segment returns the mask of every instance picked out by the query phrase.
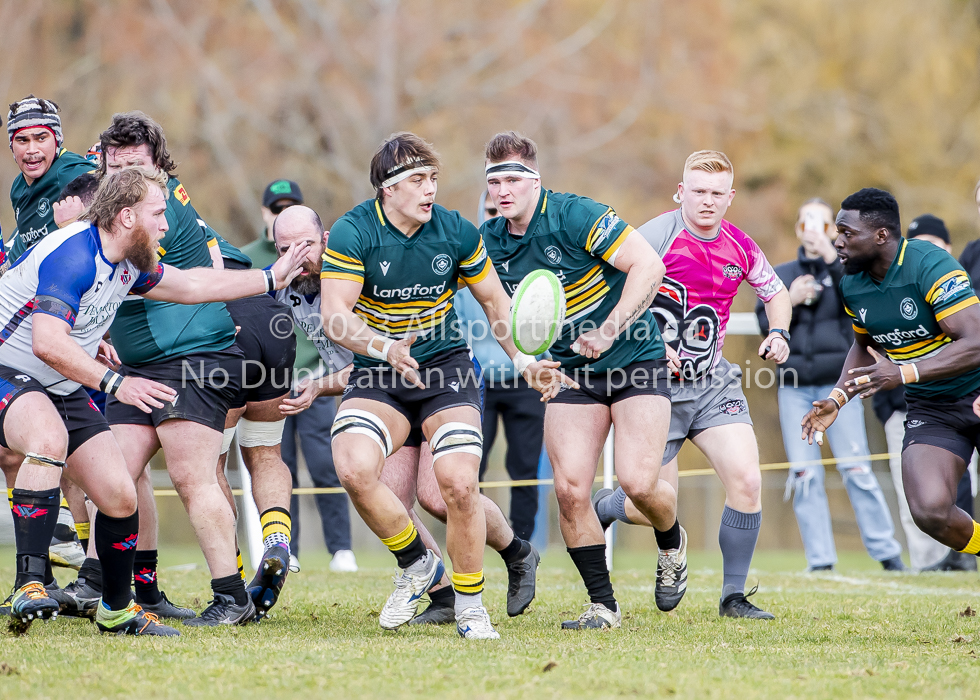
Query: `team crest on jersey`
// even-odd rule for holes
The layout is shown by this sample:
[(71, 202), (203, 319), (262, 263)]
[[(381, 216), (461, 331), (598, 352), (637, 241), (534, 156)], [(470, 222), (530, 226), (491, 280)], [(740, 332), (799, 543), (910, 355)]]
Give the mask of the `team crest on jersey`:
[(920, 426), (925, 425), (925, 421), (920, 420), (916, 419), (906, 420), (906, 428), (908, 429), (922, 427)]
[(124, 269), (120, 275), (120, 280), (123, 284), (127, 284), (131, 281), (132, 277), (128, 269)]
[(725, 265), (723, 269), (723, 275), (727, 278), (733, 280), (740, 280), (744, 275), (743, 269), (738, 265), (729, 263)]
[(720, 412), (730, 416), (735, 416), (747, 412), (746, 402), (740, 398), (736, 400), (731, 400), (723, 404), (719, 408)]
[(918, 309), (914, 299), (907, 297), (900, 303), (900, 311), (903, 317), (908, 320), (914, 319), (918, 313)]
[(963, 291), (971, 287), (969, 279), (965, 276), (958, 275), (942, 283), (939, 287), (932, 303), (937, 304), (941, 303)]
[(452, 261), (449, 255), (442, 253), (444, 254), (439, 254), (433, 258), (432, 265), (432, 270), (437, 274), (441, 275), (446, 273), (450, 268), (452, 264)]
[(596, 226), (596, 233), (592, 247), (593, 250), (598, 248), (605, 240), (615, 228), (621, 220), (614, 212), (610, 210), (599, 221)]
[(46, 198), (42, 198), (39, 202), (37, 208), (37, 215), (41, 217), (46, 217), (50, 212), (50, 201)]
[(544, 253), (549, 262), (553, 265), (559, 265), (562, 260), (562, 254), (559, 248), (553, 245), (545, 248)]
[(173, 194), (176, 199), (181, 202), (181, 204), (186, 206), (189, 202), (190, 198), (185, 189), (183, 185), (179, 185), (174, 189)]

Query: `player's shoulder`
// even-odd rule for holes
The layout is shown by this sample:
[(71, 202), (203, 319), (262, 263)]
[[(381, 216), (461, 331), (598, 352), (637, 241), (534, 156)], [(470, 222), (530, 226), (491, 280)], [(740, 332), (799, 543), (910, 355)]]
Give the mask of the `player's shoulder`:
[(432, 210), (432, 221), (436, 223), (445, 232), (447, 236), (454, 237), (466, 235), (477, 235), (478, 231), (477, 227), (457, 210), (450, 210), (438, 204), (434, 204)]
[(75, 277), (93, 274), (97, 266), (96, 260), (102, 254), (98, 230), (90, 221), (77, 221), (48, 235), (36, 244), (32, 250), (32, 256), (39, 267), (46, 261), (50, 261), (51, 269), (66, 277)]
[(58, 170), (69, 168), (74, 168), (81, 167), (91, 171), (96, 169), (94, 163), (83, 156), (73, 152), (65, 148), (61, 148), (58, 152), (54, 161), (52, 167)]
[(191, 200), (188, 192), (185, 186), (175, 177), (168, 177), (167, 187), (170, 195), (168, 199), (168, 207), (172, 207), (175, 209), (187, 207)]
[(900, 257), (904, 257), (903, 266), (907, 262), (912, 263), (913, 266), (920, 263), (929, 263), (949, 261), (959, 267), (958, 261), (948, 252), (936, 245), (928, 241), (915, 238), (910, 239), (904, 239), (898, 253)]
[(549, 190), (545, 192), (546, 201), (544, 202), (545, 212), (550, 208), (564, 226), (569, 228), (586, 227), (591, 228), (597, 220), (611, 209), (608, 205), (600, 203), (589, 197), (572, 193), (553, 192)]
[(643, 237), (661, 256), (665, 253), (664, 248), (684, 230), (685, 226), (679, 209), (665, 212), (641, 225), (637, 230)]

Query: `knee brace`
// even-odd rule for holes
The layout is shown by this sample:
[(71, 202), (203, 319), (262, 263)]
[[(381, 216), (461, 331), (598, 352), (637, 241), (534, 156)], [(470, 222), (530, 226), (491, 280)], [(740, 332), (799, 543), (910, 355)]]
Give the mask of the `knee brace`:
[(281, 443), (285, 420), (273, 421), (254, 421), (242, 418), (239, 423), (240, 427), (239, 442), (240, 446), (246, 448), (262, 446), (274, 446)]
[(54, 467), (63, 469), (65, 466), (65, 462), (63, 461), (53, 459), (34, 453), (25, 453), (25, 458), (24, 462), (27, 463), (42, 466)]
[(356, 409), (344, 409), (337, 413), (331, 429), (331, 437), (335, 437), (341, 433), (346, 432), (365, 435), (375, 441), (381, 449), (386, 459), (393, 453), (393, 443), (389, 432), (384, 422), (377, 416), (367, 411)]
[(237, 425), (223, 430), (223, 437), (220, 454), (224, 454), (228, 452), (231, 444), (236, 433)]
[(454, 453), (467, 453), (475, 455), (478, 459), (482, 459), (483, 449), (482, 451), (483, 437), (480, 428), (461, 422), (448, 422), (436, 430), (430, 441), (430, 446), (433, 457), (433, 463), (442, 456)]

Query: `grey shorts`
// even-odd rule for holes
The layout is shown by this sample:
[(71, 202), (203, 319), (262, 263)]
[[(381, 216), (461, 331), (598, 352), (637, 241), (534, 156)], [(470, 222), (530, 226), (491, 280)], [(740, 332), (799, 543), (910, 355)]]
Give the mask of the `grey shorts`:
[(685, 441), (694, 437), (706, 429), (722, 425), (738, 423), (752, 424), (742, 386), (742, 369), (722, 358), (704, 379), (680, 383), (675, 380), (671, 381), (671, 418), (667, 442), (662, 463), (666, 464), (676, 457)]

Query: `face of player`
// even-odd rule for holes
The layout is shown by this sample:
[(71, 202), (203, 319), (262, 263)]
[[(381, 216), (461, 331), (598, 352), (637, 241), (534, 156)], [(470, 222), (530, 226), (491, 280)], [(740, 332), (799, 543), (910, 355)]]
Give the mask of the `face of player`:
[(724, 172), (711, 173), (700, 170), (686, 170), (684, 174), (684, 181), (678, 185), (678, 197), (685, 223), (696, 229), (695, 233), (714, 234), (725, 215), (735, 195), (735, 191), (732, 187), (732, 174)]
[(540, 180), (536, 178), (525, 178), (514, 175), (502, 174), (489, 177), (487, 183), (489, 202), (496, 206), (497, 213), (509, 220), (530, 221), (540, 195)]
[(301, 271), (290, 285), (297, 293), (305, 295), (314, 295), (320, 291), (320, 273), (322, 265), (322, 256), (325, 250), (328, 232), (320, 236), (312, 224), (293, 226), (291, 221), (288, 225), (280, 225), (276, 231), (276, 248), (279, 256), (285, 255), (290, 246), (296, 243), (308, 242), (310, 246), (308, 253), (303, 262)]
[(847, 274), (855, 274), (868, 271), (879, 258), (881, 253), (881, 246), (890, 234), (880, 229), (876, 229), (868, 222), (861, 219), (858, 210), (842, 210), (837, 214), (836, 221), (838, 236), (834, 243), (835, 248)]
[(157, 185), (153, 184), (142, 202), (133, 207), (134, 224), (130, 234), (130, 240), (124, 252), (125, 258), (130, 260), (141, 272), (153, 272), (158, 262), (157, 251), (161, 240), (169, 229), (166, 217), (166, 201), (162, 191)]
[(11, 144), (11, 148), (15, 162), (29, 185), (44, 175), (51, 166), (57, 153), (57, 145), (53, 132), (49, 129), (41, 127), (22, 129), (15, 134)]
[(438, 171), (433, 170), (416, 174), (384, 190), (385, 194), (383, 208), (390, 221), (404, 232), (412, 232), (431, 219), (433, 206), (437, 189)]
[(138, 167), (152, 171), (156, 170), (149, 144), (141, 144), (137, 146), (125, 146), (117, 148), (110, 148), (103, 154), (106, 164), (107, 172), (112, 173), (130, 167)]

